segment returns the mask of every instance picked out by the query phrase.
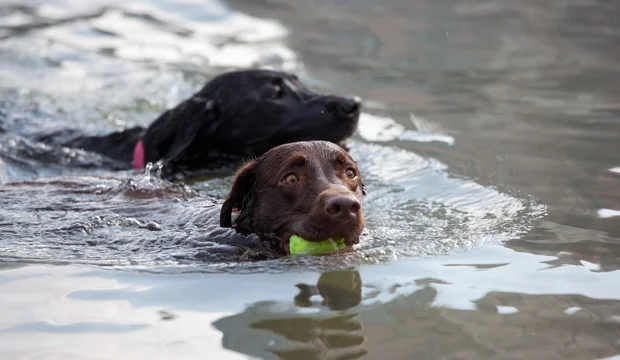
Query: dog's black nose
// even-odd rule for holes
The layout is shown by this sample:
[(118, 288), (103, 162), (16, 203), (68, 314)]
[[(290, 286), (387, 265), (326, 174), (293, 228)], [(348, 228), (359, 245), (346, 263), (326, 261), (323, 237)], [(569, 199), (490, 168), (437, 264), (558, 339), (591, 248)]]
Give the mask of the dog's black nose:
[(359, 214), (361, 207), (359, 200), (352, 194), (332, 194), (324, 201), (324, 210), (327, 216), (335, 220), (346, 220), (356, 218)]
[(361, 100), (359, 97), (355, 96), (355, 97), (344, 97), (340, 104), (340, 110), (343, 114), (347, 115), (351, 115), (356, 113), (360, 110), (361, 104)]
[(356, 96), (354, 97), (335, 97), (331, 98), (327, 104), (327, 109), (339, 116), (347, 118), (357, 116), (361, 108), (362, 103), (361, 98)]

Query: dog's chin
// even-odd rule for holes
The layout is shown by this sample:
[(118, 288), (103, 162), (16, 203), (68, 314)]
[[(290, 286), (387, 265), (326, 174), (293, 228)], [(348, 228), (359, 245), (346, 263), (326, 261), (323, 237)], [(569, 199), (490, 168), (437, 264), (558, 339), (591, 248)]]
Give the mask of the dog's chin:
[(358, 128), (358, 123), (359, 121), (357, 117), (354, 119), (345, 120), (350, 122), (344, 126), (337, 128), (337, 125), (333, 126), (334, 129), (338, 129), (329, 134), (333, 137), (330, 141), (336, 143), (340, 143), (345, 141), (350, 138), (354, 135)]
[[(295, 120), (304, 125), (299, 127), (293, 132), (289, 132), (283, 137), (305, 141), (319, 140), (331, 142), (340, 145), (353, 136), (357, 131), (359, 123), (359, 114), (353, 115), (348, 118), (341, 118), (335, 115), (328, 118), (319, 120), (310, 118), (302, 120)], [(329, 132), (324, 130), (329, 128)]]

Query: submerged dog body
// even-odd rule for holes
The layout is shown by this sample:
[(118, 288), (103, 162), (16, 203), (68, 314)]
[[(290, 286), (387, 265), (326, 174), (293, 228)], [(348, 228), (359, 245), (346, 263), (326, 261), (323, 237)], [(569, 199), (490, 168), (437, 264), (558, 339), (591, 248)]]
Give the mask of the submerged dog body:
[[(222, 207), (220, 217), (220, 227), (234, 227), (242, 234), (255, 234), (275, 240), (279, 252), (289, 254), (289, 237), (294, 234), (310, 241), (320, 241), (330, 238), (341, 237), (348, 246), (357, 244), (364, 226), (363, 199), (365, 191), (360, 172), (356, 164), (346, 151), (331, 142), (321, 141), (308, 141), (287, 144), (271, 149), (262, 156), (249, 162), (238, 171), (230, 192)], [(235, 209), (239, 213), (233, 223), (232, 214)]]
[[(8, 226), (0, 227), (0, 236), (4, 241), (4, 249), (12, 248), (8, 256), (34, 260), (67, 261), (121, 262), (130, 264), (181, 262), (232, 262), (274, 259), (289, 254), (289, 238), (292, 233), (310, 241), (341, 237), (350, 245), (357, 243), (364, 225), (363, 184), (358, 167), (348, 154), (337, 145), (322, 140), (281, 145), (242, 166), (236, 175), (227, 197), (223, 199), (197, 192), (181, 182), (161, 181), (155, 178), (123, 179), (79, 176), (39, 179), (8, 183), (0, 187), (0, 215)], [(34, 245), (38, 252), (30, 251)]]
[(147, 128), (136, 127), (103, 136), (83, 136), (73, 128), (38, 137), (37, 140), (49, 144), (82, 149), (99, 153), (120, 162), (122, 168), (138, 168), (149, 162), (162, 161), (168, 171), (193, 171), (226, 164), (250, 157), (259, 156), (275, 146), (298, 141), (319, 140), (341, 143), (353, 134), (357, 127), (361, 104), (359, 98), (319, 94), (307, 88), (293, 75), (281, 72), (264, 70), (245, 70), (225, 73), (214, 78), (199, 91), (172, 109), (165, 112)]

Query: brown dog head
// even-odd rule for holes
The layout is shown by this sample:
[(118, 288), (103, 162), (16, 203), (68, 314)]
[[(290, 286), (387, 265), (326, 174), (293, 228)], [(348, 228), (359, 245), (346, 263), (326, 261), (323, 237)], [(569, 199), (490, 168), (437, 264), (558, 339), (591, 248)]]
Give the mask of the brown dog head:
[[(285, 144), (272, 149), (259, 158), (248, 163), (238, 171), (230, 192), (222, 208), (220, 218), (220, 226), (225, 227), (235, 226), (240, 232), (274, 236), (281, 240), (282, 249), (289, 254), (288, 246), (290, 235), (295, 234), (309, 241), (322, 241), (331, 237), (342, 237), (349, 246), (357, 243), (364, 226), (363, 197), (365, 191), (360, 172), (357, 165), (347, 152), (337, 145), (324, 141), (308, 141)], [(239, 215), (233, 223), (231, 214), (235, 208), (239, 211)]]

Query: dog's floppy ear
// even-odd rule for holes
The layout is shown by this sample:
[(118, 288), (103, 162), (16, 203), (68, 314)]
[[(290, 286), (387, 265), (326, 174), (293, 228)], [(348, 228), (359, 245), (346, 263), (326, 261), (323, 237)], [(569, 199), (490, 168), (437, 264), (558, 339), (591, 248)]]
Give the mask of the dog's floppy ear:
[(219, 105), (216, 100), (194, 96), (176, 109), (180, 113), (176, 115), (178, 123), (173, 127), (176, 131), (169, 148), (162, 158), (164, 164), (172, 162), (182, 154), (199, 135), (204, 134), (213, 133), (219, 124), (217, 120), (219, 116)]
[(252, 213), (253, 197), (255, 189), (257, 166), (258, 168), (258, 160), (254, 160), (244, 165), (236, 174), (232, 187), (222, 207), (220, 214), (220, 227), (232, 227), (232, 222), (231, 217), (233, 209), (237, 209), (240, 213), (235, 223), (242, 228), (250, 231), (252, 224)]

